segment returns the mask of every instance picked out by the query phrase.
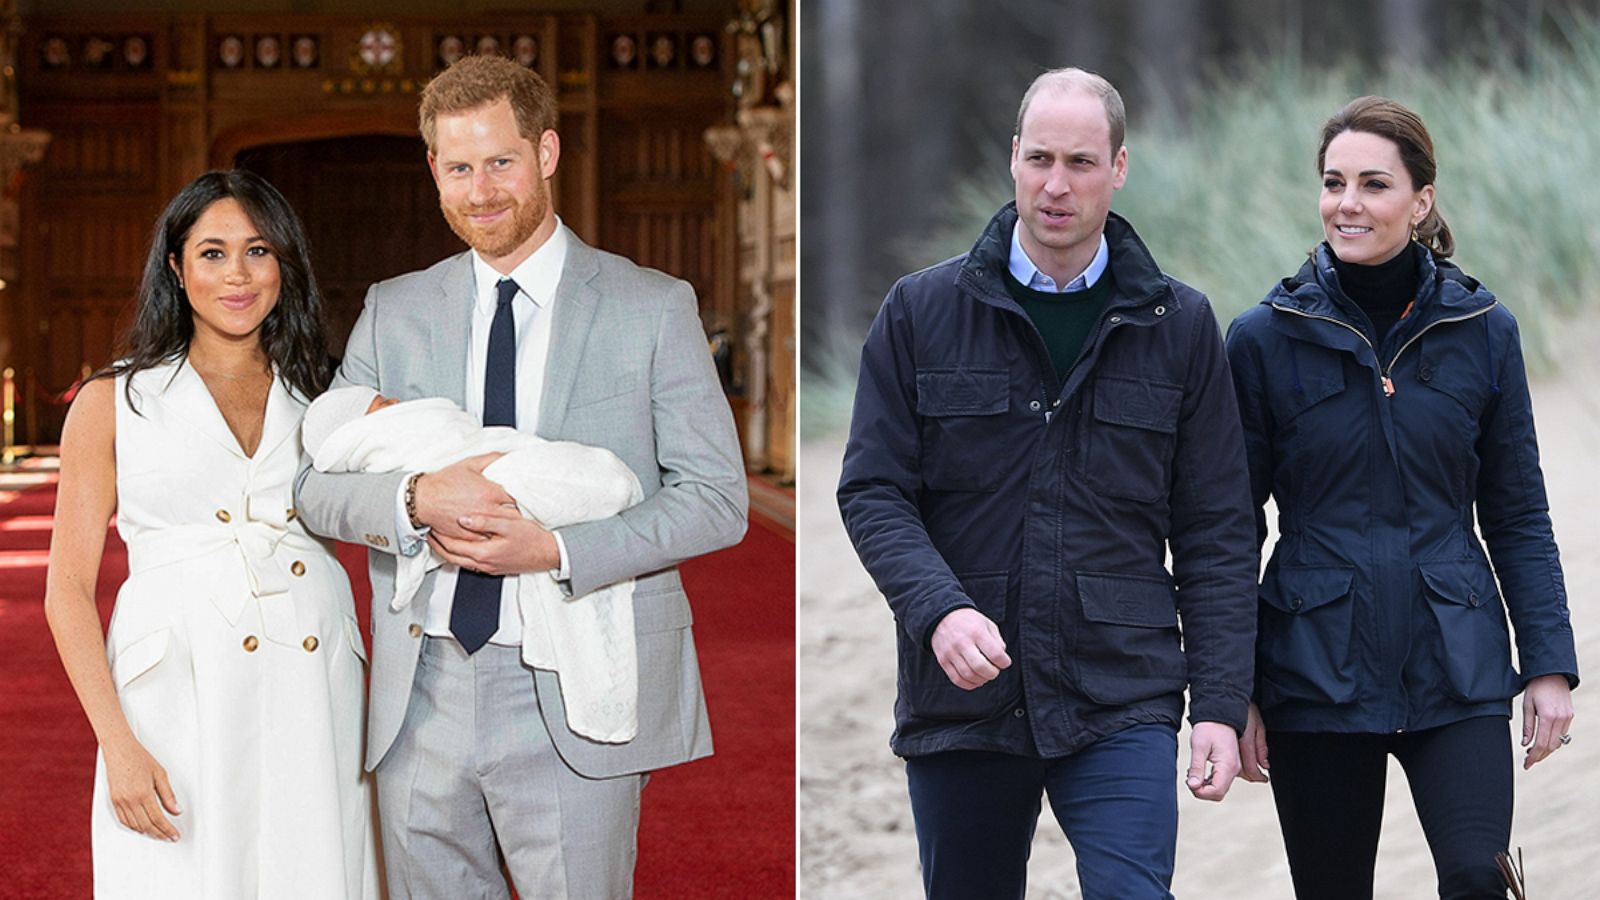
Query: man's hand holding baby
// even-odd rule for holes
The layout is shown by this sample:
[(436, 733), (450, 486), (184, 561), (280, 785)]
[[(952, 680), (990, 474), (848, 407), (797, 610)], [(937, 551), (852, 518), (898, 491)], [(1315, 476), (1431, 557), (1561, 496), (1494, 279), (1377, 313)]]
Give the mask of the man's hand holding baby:
[(503, 454), (489, 453), (467, 458), (421, 477), (416, 484), (417, 519), (430, 528), (429, 544), (444, 561), (490, 575), (504, 575), (560, 568), (559, 550), (552, 534), (535, 521), (521, 517), (513, 498), (500, 486), (482, 476), (483, 469)]

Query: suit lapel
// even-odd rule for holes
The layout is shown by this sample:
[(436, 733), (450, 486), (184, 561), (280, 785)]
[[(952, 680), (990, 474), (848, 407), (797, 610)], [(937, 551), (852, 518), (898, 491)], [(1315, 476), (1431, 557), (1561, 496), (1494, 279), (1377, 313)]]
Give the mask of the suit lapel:
[(255, 455), (256, 459), (265, 459), (286, 440), (295, 434), (306, 406), (294, 395), (279, 373), (275, 371), (266, 406), (261, 440)]
[(475, 298), (475, 286), (470, 251), (457, 256), (441, 277), (438, 285), (441, 296), (437, 315), (430, 317), (431, 349), (434, 371), (435, 395), (447, 397), (465, 409), (465, 349), (470, 346), (471, 317)]
[(557, 439), (561, 432), (581, 361), (600, 298), (598, 291), (590, 284), (599, 269), (599, 254), (569, 231), (567, 255), (555, 296), (550, 347), (545, 367), (538, 434), (548, 439)]
[(164, 366), (151, 370), (154, 383), (160, 387), (159, 397), (164, 406), (172, 413), (240, 459), (244, 459), (245, 455), (227, 424), (203, 380), (185, 357), (176, 364), (176, 371), (170, 371)]

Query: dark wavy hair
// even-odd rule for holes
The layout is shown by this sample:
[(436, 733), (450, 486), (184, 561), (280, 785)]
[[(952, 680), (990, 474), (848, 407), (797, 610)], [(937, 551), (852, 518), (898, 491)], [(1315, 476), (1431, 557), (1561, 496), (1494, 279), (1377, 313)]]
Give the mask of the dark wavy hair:
[[(230, 198), (238, 201), (280, 265), (280, 289), (276, 305), (262, 321), (258, 333), (260, 345), (286, 384), (309, 401), (324, 392), (332, 378), (332, 363), (325, 346), (321, 295), (310, 264), (307, 239), (298, 216), (280, 192), (259, 175), (245, 170), (210, 170), (184, 187), (168, 204), (156, 225), (137, 296), (135, 315), (118, 360), (93, 377), (128, 375), (185, 357), (194, 333), (193, 312), (169, 260), (182, 260), (184, 245), (199, 217), (216, 202)], [(134, 406), (131, 378), (125, 387), (130, 406)]]
[[(1353, 100), (1327, 120), (1322, 129), (1317, 159), (1317, 174), (1322, 176), (1327, 148), (1332, 140), (1345, 131), (1369, 133), (1385, 138), (1394, 143), (1416, 190), (1436, 182), (1437, 164), (1432, 139), (1419, 115), (1403, 105), (1384, 97), (1368, 95)], [(1455, 249), (1453, 235), (1441, 214), (1437, 198), (1428, 214), (1415, 228), (1416, 239), (1430, 250), (1436, 259), (1443, 260), (1451, 256)]]

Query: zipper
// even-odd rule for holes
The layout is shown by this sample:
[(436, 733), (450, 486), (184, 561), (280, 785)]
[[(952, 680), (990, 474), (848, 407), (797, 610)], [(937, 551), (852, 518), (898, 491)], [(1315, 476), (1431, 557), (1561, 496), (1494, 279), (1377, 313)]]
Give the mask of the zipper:
[[(1397, 351), (1386, 366), (1381, 366), (1380, 379), (1386, 397), (1392, 397), (1396, 392), (1390, 373), (1406, 349), (1428, 331), (1438, 325), (1469, 320), (1485, 314), (1498, 304), (1497, 300), (1482, 308), (1463, 315), (1435, 320), (1424, 327), (1404, 343)], [(1329, 322), (1340, 326), (1355, 334), (1372, 349), (1376, 358), (1376, 349), (1366, 335), (1352, 325), (1335, 318), (1307, 313), (1288, 307), (1273, 303), (1271, 308), (1305, 318)]]
[(1428, 331), (1437, 325), (1465, 321), (1485, 314), (1497, 305), (1497, 300), (1478, 310), (1459, 316), (1436, 320), (1428, 324), (1409, 339), (1399, 348), (1389, 364), (1384, 370), (1384, 379), (1386, 395), (1393, 396), (1394, 389), (1388, 375), (1406, 349)]

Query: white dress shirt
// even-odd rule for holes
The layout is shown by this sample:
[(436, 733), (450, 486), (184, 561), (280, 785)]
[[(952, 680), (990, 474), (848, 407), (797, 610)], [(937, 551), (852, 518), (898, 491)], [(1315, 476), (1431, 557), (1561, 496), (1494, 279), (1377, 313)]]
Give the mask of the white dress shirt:
[[(506, 277), (487, 264), (475, 250), (471, 252), (475, 294), (466, 362), (465, 409), (482, 421), (488, 338), (498, 302), (497, 281), (509, 276), (520, 288), (512, 301), (516, 341), (516, 418), (518, 430), (536, 433), (552, 330), (553, 303), (564, 266), (568, 240), (566, 230), (558, 221), (556, 230), (546, 242)], [(447, 565), (438, 570), (428, 597), (424, 633), (439, 637), (451, 637), (449, 624), (459, 568)], [(488, 640), (498, 645), (517, 646), (522, 643), (523, 623), (517, 596), (517, 578), (503, 579), (498, 629)], [(396, 503), (400, 552), (409, 557), (425, 548), (426, 531), (413, 530), (404, 507), (404, 481)], [(560, 556), (560, 568), (552, 573), (563, 582), (570, 577), (566, 549), (558, 532), (554, 534)]]
[(1082, 291), (1094, 285), (1107, 268), (1109, 260), (1108, 244), (1102, 232), (1096, 254), (1085, 269), (1063, 287), (1058, 287), (1052, 277), (1040, 271), (1023, 248), (1018, 233), (1020, 227), (1013, 231), (1008, 267), (1012, 275), (1020, 283), (1036, 291), (1059, 293)]

